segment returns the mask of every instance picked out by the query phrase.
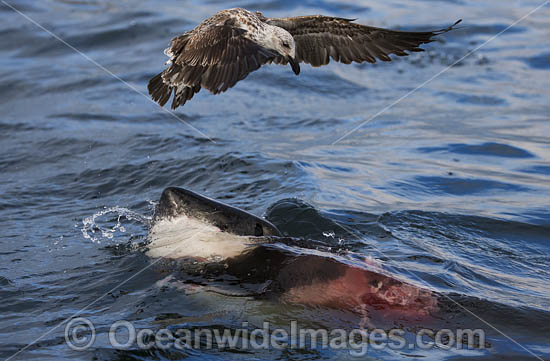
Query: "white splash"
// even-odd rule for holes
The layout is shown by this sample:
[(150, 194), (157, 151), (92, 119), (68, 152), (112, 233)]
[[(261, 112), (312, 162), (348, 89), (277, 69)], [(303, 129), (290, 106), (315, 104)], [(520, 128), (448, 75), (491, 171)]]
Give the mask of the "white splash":
[[(336, 238), (336, 234), (332, 231), (330, 232), (323, 232), (323, 236), (334, 239)], [(338, 244), (339, 246), (343, 246), (344, 244), (344, 239), (342, 238), (338, 238)]]
[[(116, 206), (108, 208), (106, 206), (105, 209), (94, 214), (93, 215), (82, 220), (83, 227), (82, 225), (81, 231), (84, 238), (89, 239), (93, 242), (98, 244), (105, 240), (113, 240), (114, 236), (117, 231), (125, 234), (126, 230), (121, 221), (123, 216), (126, 220), (137, 221), (144, 224), (150, 224), (151, 219), (126, 208)], [(110, 213), (118, 213), (116, 223), (113, 227), (103, 227), (97, 224), (96, 219)]]

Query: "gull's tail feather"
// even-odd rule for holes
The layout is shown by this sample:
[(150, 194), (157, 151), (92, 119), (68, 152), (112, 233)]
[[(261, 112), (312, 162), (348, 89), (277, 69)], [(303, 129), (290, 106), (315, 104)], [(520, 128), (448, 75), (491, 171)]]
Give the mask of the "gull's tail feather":
[(165, 76), (165, 72), (161, 72), (150, 80), (148, 84), (148, 90), (153, 100), (157, 102), (160, 106), (164, 106), (170, 98), (173, 91), (174, 95), (171, 107), (172, 110), (176, 109), (178, 106), (182, 106), (189, 100), (193, 98), (194, 94), (199, 92), (201, 88), (200, 84), (193, 86), (188, 86), (182, 85), (176, 86), (172, 86), (164, 82), (163, 76)]
[(148, 89), (149, 93), (152, 97), (153, 100), (157, 102), (160, 106), (164, 106), (170, 98), (172, 91), (173, 87), (169, 86), (168, 84), (164, 83), (162, 76), (164, 72), (161, 72), (150, 80), (148, 84)]
[(179, 86), (175, 88), (173, 101), (171, 105), (171, 109), (174, 110), (179, 106), (183, 106), (187, 101), (192, 99), (195, 93), (199, 92), (201, 88), (200, 84), (192, 87), (190, 86)]

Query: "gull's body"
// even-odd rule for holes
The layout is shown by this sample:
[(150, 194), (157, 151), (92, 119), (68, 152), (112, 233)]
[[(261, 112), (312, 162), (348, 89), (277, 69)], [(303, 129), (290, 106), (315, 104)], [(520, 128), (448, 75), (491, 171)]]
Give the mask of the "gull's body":
[(299, 63), (304, 62), (316, 67), (328, 64), (331, 59), (345, 63), (362, 62), (391, 61), (390, 54), (401, 56), (409, 55), (404, 51), (423, 51), (419, 45), (431, 42), (432, 37), (451, 30), (452, 26), (446, 29), (427, 32), (410, 32), (389, 30), (357, 24), (350, 19), (323, 16), (319, 15), (287, 18), (266, 18), (260, 12), (253, 13), (244, 9), (238, 8), (221, 11), (201, 23), (194, 29), (172, 39), (171, 46), (164, 51), (170, 59), (168, 68), (150, 80), (148, 87), (151, 97), (163, 107), (173, 94), (172, 109), (182, 106), (204, 87), (215, 95), (225, 91), (266, 63), (289, 64), (298, 76), (300, 69)]

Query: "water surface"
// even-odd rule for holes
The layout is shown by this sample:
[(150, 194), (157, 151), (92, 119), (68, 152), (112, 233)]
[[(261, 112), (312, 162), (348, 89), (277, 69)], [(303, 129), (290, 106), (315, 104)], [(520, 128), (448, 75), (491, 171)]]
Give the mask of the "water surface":
[[(494, 0), (430, 1), (247, 1), (236, 3), (217, 1), (40, 1), (14, 0), (9, 3), (125, 81), (125, 85), (6, 6), (0, 5), (0, 110), (0, 228), (0, 278), (2, 298), (0, 355), (5, 359), (38, 338), (18, 359), (242, 359), (282, 359), (349, 358), (347, 351), (312, 350), (245, 353), (220, 350), (170, 351), (113, 350), (105, 337), (112, 322), (123, 318), (153, 329), (163, 328), (162, 320), (171, 319), (170, 327), (237, 327), (245, 319), (258, 326), (263, 319), (284, 326), (293, 318), (307, 325), (356, 327), (356, 319), (337, 310), (290, 306), (257, 299), (199, 293), (188, 295), (175, 288), (156, 286), (165, 275), (148, 268), (86, 309), (81, 315), (93, 321), (99, 335), (95, 346), (84, 352), (71, 351), (65, 343), (62, 327), (43, 335), (149, 264), (147, 257), (133, 245), (146, 242), (147, 219), (165, 186), (183, 186), (267, 217), (289, 235), (332, 242), (331, 233), (337, 234), (348, 250), (383, 261), (392, 275), (452, 297), (473, 314), (452, 303), (443, 322), (449, 328), (485, 328), (489, 347), (483, 350), (370, 350), (372, 359), (532, 359), (550, 356), (550, 210), (550, 79), (549, 6), (543, 7), (341, 141), (331, 144), (351, 129), (460, 59), (539, 5), (540, 1), (503, 2)], [(257, 71), (228, 92), (215, 97), (203, 91), (175, 114), (212, 139), (213, 143), (127, 86), (146, 92), (146, 82), (163, 68), (166, 59), (162, 52), (171, 37), (189, 29), (218, 10), (237, 6), (263, 11), (267, 16), (288, 16), (319, 13), (352, 18), (371, 25), (413, 30), (440, 29), (463, 17), (463, 27), (426, 46), (426, 51), (387, 63), (352, 65), (334, 64), (318, 69), (303, 65), (299, 78), (288, 67), (270, 66)], [(498, 332), (472, 315), (478, 315)]]

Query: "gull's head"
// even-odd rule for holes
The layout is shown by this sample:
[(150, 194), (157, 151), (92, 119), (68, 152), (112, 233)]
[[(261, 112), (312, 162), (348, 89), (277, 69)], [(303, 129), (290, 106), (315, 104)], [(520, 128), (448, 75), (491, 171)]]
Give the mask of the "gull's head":
[(266, 44), (268, 47), (276, 51), (287, 59), (296, 75), (298, 75), (300, 71), (299, 63), (296, 58), (296, 45), (295, 41), (293, 37), (289, 32), (282, 28), (275, 26), (271, 26), (272, 34), (270, 38), (269, 44)]
[(293, 37), (290, 33), (283, 29), (279, 27), (274, 27), (275, 36), (276, 42), (275, 40), (275, 45), (277, 46), (276, 50), (283, 55), (290, 57), (295, 58), (296, 54), (296, 45)]

